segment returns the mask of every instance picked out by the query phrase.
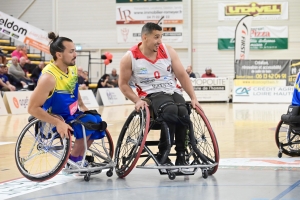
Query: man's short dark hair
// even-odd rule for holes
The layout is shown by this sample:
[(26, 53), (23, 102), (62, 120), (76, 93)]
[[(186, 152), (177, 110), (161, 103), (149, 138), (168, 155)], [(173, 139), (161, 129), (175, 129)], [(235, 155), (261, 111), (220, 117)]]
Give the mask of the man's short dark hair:
[(152, 22), (149, 22), (145, 24), (142, 28), (141, 34), (144, 35), (142, 34), (147, 34), (152, 33), (153, 29), (154, 30), (162, 31), (162, 27), (157, 24)]

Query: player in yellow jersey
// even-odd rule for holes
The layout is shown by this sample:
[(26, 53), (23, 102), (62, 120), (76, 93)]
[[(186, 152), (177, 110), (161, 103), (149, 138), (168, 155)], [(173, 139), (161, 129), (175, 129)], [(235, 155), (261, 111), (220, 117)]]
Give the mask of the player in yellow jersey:
[[(81, 165), (83, 155), (85, 150), (83, 135), (81, 124), (77, 123), (70, 124), (81, 116), (80, 122), (84, 123), (105, 124), (104, 129), (90, 130), (86, 129), (86, 138), (89, 147), (92, 144), (93, 140), (102, 138), (105, 134), (106, 123), (102, 121), (100, 115), (96, 114), (83, 114), (83, 112), (88, 111), (87, 107), (84, 104), (78, 91), (78, 81), (77, 68), (75, 64), (76, 57), (75, 46), (71, 39), (64, 37), (59, 37), (52, 32), (47, 36), (52, 40), (50, 46), (50, 52), (53, 57), (53, 61), (44, 68), (41, 76), (38, 81), (37, 86), (33, 92), (29, 102), (28, 111), (30, 114), (39, 119), (54, 125), (62, 138), (68, 137), (68, 131), (73, 131), (76, 138), (76, 140), (70, 156), (71, 160)], [(48, 114), (51, 113), (62, 116), (66, 122), (64, 122)]]

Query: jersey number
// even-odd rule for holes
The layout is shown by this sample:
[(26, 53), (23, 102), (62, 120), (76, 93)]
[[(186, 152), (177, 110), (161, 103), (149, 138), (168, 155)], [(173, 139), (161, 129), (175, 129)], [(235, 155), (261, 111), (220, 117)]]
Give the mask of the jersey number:
[(155, 79), (159, 79), (160, 78), (160, 74), (159, 71), (155, 71), (154, 74)]

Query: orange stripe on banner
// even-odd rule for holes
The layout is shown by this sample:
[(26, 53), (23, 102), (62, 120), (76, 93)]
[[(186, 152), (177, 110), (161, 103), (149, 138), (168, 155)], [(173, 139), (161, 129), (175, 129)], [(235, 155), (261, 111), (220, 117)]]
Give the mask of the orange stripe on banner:
[(267, 160), (253, 159), (249, 160), (252, 161), (258, 161), (265, 162), (273, 164), (277, 164), (288, 165), (293, 165), (297, 164), (295, 165), (300, 165), (300, 160), (297, 160), (293, 162), (286, 162), (274, 160)]
[(48, 54), (50, 54), (49, 47), (43, 44), (28, 37), (25, 37), (24, 42), (24, 43), (29, 45), (44, 52)]

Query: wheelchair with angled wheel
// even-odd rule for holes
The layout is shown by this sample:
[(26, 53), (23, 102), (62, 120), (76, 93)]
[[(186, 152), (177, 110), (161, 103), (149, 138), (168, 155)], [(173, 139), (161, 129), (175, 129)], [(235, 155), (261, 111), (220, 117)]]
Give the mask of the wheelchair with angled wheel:
[[(199, 168), (202, 172), (203, 179), (216, 172), (218, 168), (219, 158), (219, 152), (217, 140), (209, 122), (203, 111), (197, 107), (194, 110), (188, 102), (186, 105), (190, 115), (190, 122), (189, 127), (187, 130), (185, 144), (185, 153), (184, 157), (187, 165), (162, 165), (157, 158), (157, 154), (152, 153), (151, 146), (157, 147), (160, 141), (147, 140), (147, 136), (151, 135), (151, 131), (160, 130), (165, 122), (157, 121), (152, 112), (150, 112), (148, 106), (138, 112), (134, 110), (128, 117), (121, 131), (117, 142), (114, 161), (116, 165), (115, 170), (116, 174), (121, 178), (125, 177), (130, 173), (137, 163), (140, 158), (144, 158), (143, 160), (139, 161), (140, 165), (137, 165), (137, 168), (146, 169), (157, 169), (161, 175), (168, 175), (169, 179), (173, 180), (176, 176), (185, 175), (194, 175)], [(154, 164), (147, 164), (151, 158), (154, 162)], [(169, 153), (169, 156), (174, 156), (177, 154)]]
[(275, 135), (275, 139), (277, 147), (279, 148), (278, 157), (281, 158), (283, 153), (284, 154), (293, 157), (300, 156), (300, 107), (298, 106), (294, 106), (290, 105), (288, 109), (287, 113), (282, 115), (280, 120), (276, 128)]
[[(114, 151), (113, 141), (109, 132), (106, 128), (106, 122), (105, 125), (105, 135), (102, 139), (96, 140), (87, 148), (85, 130), (86, 130), (85, 126), (81, 124), (83, 132), (83, 138), (85, 142), (85, 152), (82, 160), (87, 160), (88, 165), (84, 166), (82, 161), (81, 166), (69, 159), (69, 156), (74, 143), (74, 138), (71, 132), (69, 132), (69, 138), (61, 138), (56, 129), (56, 127), (31, 116), (28, 120), (29, 123), (24, 127), (19, 136), (15, 148), (15, 159), (17, 167), (23, 176), (32, 181), (41, 182), (52, 178), (61, 171), (66, 174), (70, 174), (75, 173), (84, 176), (84, 181), (89, 181), (91, 175), (101, 173), (103, 169), (107, 169), (106, 175), (109, 177), (113, 175), (113, 169), (115, 165), (112, 159)], [(63, 118), (57, 115), (52, 115), (63, 121)], [(71, 168), (66, 168), (67, 164), (71, 166)]]

